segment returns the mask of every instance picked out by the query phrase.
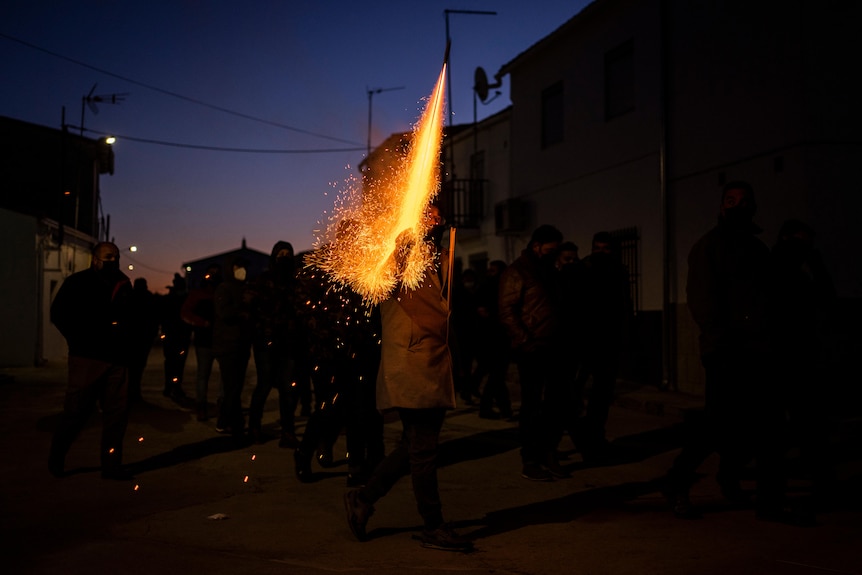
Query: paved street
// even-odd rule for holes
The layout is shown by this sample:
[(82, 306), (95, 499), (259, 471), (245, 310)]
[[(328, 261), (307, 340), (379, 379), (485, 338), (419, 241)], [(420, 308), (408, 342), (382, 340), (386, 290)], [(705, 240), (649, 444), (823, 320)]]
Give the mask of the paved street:
[[(625, 457), (619, 464), (595, 467), (585, 465), (566, 437), (562, 446), (572, 478), (537, 484), (520, 478), (516, 423), (478, 419), (476, 407), (464, 406), (450, 412), (444, 426), (440, 484), (445, 516), (463, 533), (472, 536), (478, 549), (470, 555), (423, 549), (411, 536), (421, 527), (408, 480), (402, 480), (379, 505), (369, 524), (370, 542), (355, 542), (345, 523), (342, 501), (346, 472), (343, 438), (335, 447), (339, 466), (325, 470), (314, 464), (318, 481), (301, 485), (294, 476), (291, 451), (279, 448), (276, 440), (239, 449), (214, 431), (214, 421), (196, 422), (193, 411), (161, 396), (161, 349), (155, 348), (145, 376), (144, 403), (134, 407), (127, 435), (125, 460), (137, 475), (134, 483), (101, 480), (98, 467), (99, 424), (96, 417), (74, 445), (67, 461), (68, 478), (54, 479), (47, 471), (48, 445), (63, 401), (65, 365), (0, 370), (2, 481), (0, 516), (3, 572), (17, 574), (228, 574), (323, 573), (427, 574), (443, 572), (513, 574), (862, 574), (862, 511), (857, 494), (862, 484), (859, 420), (846, 417), (834, 422), (833, 444), (839, 479), (833, 503), (819, 515), (817, 527), (801, 528), (757, 521), (752, 510), (734, 509), (723, 500), (712, 477), (717, 461), (710, 458), (692, 495), (705, 512), (703, 520), (677, 520), (667, 509), (655, 485), (679, 450), (682, 415), (697, 399), (635, 386), (622, 386), (610, 420), (610, 435)], [(265, 413), (264, 426), (277, 435), (275, 391)], [(389, 444), (399, 436), (400, 424), (391, 421), (385, 428)], [(187, 365), (185, 390), (192, 392), (194, 364)], [(797, 479), (790, 483), (795, 497), (802, 495), (805, 482)], [(254, 381), (253, 363), (247, 380), (246, 401)]]

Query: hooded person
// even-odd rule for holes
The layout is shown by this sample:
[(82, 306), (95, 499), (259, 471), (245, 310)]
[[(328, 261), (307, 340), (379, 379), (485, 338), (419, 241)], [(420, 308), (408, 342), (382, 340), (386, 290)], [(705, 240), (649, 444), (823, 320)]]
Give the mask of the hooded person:
[(102, 411), (101, 459), (103, 479), (128, 480), (134, 477), (121, 466), (123, 442), (128, 420), (128, 367), (130, 359), (132, 318), (131, 307), (132, 287), (128, 277), (119, 270), (120, 252), (114, 243), (102, 242), (94, 245), (90, 267), (65, 278), (51, 306), (50, 319), (66, 339), (69, 348), (68, 365), (68, 384), (62, 416), (52, 438), (49, 459), (49, 471), (56, 477), (64, 477), (65, 458), (72, 444), (84, 427), (98, 402)]
[(262, 273), (252, 287), (251, 308), (251, 319), (253, 326), (253, 352), (257, 375), (257, 383), (253, 392), (249, 412), (249, 438), (256, 443), (262, 443), (265, 439), (262, 429), (263, 407), (270, 392), (274, 387), (278, 392), (281, 429), (280, 447), (295, 448), (298, 444), (294, 428), (294, 414), (297, 402), (295, 389), (297, 360), (303, 351), (303, 334), (298, 317), (299, 286), (296, 276), (295, 254), (292, 245), (285, 241), (278, 241), (273, 245), (268, 269)]
[(225, 278), (216, 288), (214, 296), (213, 351), (220, 370), (224, 395), (219, 411), (216, 431), (220, 433), (230, 433), (236, 440), (244, 439), (244, 418), (242, 413), (241, 396), (250, 353), (253, 331), (250, 309), (251, 293), (247, 280), (249, 262), (244, 258), (238, 257), (232, 263)]

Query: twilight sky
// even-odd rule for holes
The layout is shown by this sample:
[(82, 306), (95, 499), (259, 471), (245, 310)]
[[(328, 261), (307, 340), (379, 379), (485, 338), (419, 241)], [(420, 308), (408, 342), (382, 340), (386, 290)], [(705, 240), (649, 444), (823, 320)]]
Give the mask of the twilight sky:
[[(97, 84), (94, 95), (126, 94), (120, 104), (97, 104), (99, 114), (84, 110), (84, 136), (117, 135), (115, 174), (101, 176), (103, 213), (110, 214), (110, 233), (121, 249), (137, 244), (138, 253), (123, 252), (123, 264), (135, 263), (131, 277), (146, 277), (152, 291), (163, 291), (182, 262), (238, 248), (245, 237), (249, 247), (268, 253), (276, 240), (290, 241), (298, 252), (312, 246), (318, 225), (365, 155), (368, 134), (369, 90), (384, 89), (372, 96), (372, 148), (391, 133), (411, 129), (434, 86), (442, 64), (446, 35), (444, 10), (493, 11), (496, 15), (450, 13), (452, 104), (455, 124), (473, 122), (473, 74), (480, 65), (491, 79), (498, 69), (581, 10), (589, 0), (257, 0), (243, 3), (220, 0), (6, 0), (0, 6), (0, 115), (60, 129), (64, 105), (67, 125), (81, 126), (82, 98)], [(479, 120), (509, 105), (507, 78), (500, 97), (478, 108)]]

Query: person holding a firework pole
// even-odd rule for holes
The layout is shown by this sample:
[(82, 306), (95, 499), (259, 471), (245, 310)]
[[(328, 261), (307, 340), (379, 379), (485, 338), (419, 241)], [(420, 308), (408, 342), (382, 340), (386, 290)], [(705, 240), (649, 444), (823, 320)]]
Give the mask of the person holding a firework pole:
[[(404, 426), (401, 441), (373, 471), (365, 486), (346, 492), (344, 499), (348, 525), (359, 541), (367, 540), (366, 525), (374, 510), (374, 503), (387, 494), (402, 474), (402, 470), (409, 464), (414, 496), (425, 526), (418, 538), (424, 547), (452, 551), (470, 551), (473, 543), (454, 532), (449, 524), (444, 522), (439, 494), (437, 474), (438, 441), (446, 410), (455, 407), (452, 361), (448, 344), (448, 321), (450, 310), (447, 299), (448, 263), (446, 257), (440, 257), (435, 240), (442, 236), (444, 222), (437, 207), (432, 205), (426, 212), (426, 241), (437, 256), (425, 270), (420, 284), (414, 290), (398, 285), (380, 305), (382, 331), (381, 360), (377, 381), (377, 405), (380, 410), (395, 410)], [(409, 251), (410, 245), (396, 251), (400, 255)], [(399, 266), (405, 265), (403, 259), (397, 257)]]

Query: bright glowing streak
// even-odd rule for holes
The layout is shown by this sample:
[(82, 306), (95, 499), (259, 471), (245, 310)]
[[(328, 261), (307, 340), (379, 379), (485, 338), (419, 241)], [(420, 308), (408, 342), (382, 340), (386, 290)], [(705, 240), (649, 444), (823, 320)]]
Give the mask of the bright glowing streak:
[(440, 155), (444, 114), (444, 100), (446, 67), (444, 63), (436, 84), (419, 121), (414, 127), (406, 157), (397, 157), (393, 165), (386, 167), (382, 161), (379, 171), (366, 181), (363, 189), (359, 189), (354, 182), (337, 201), (325, 233), (318, 239), (321, 246), (306, 263), (327, 272), (335, 281), (350, 288), (361, 296), (367, 304), (375, 304), (387, 299), (399, 283), (406, 289), (417, 289), (432, 261), (432, 250), (424, 238), (428, 229), (425, 214), (439, 187)]

